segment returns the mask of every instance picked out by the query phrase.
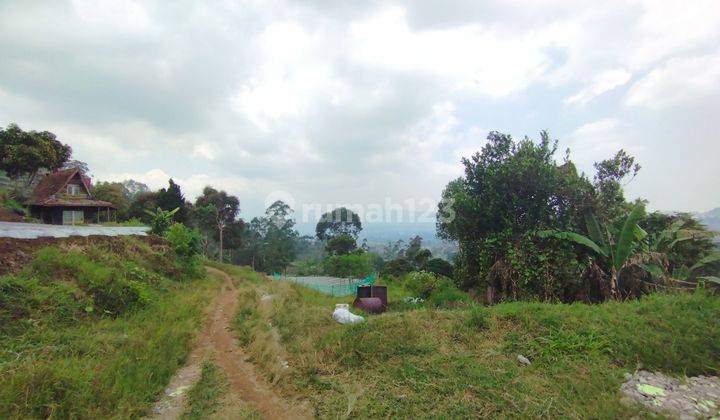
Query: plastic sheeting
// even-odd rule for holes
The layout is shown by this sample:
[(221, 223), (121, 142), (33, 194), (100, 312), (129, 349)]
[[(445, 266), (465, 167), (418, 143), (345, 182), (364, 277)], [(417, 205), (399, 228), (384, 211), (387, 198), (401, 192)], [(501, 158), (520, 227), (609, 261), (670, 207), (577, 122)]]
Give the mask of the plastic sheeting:
[(61, 238), (73, 236), (87, 236), (96, 235), (103, 236), (146, 235), (150, 228), (145, 226), (139, 227), (120, 227), (98, 226), (77, 226), (59, 225), (39, 224), (8, 222), (0, 222), (0, 237), (16, 238), (21, 239), (35, 239), (41, 237), (48, 237)]

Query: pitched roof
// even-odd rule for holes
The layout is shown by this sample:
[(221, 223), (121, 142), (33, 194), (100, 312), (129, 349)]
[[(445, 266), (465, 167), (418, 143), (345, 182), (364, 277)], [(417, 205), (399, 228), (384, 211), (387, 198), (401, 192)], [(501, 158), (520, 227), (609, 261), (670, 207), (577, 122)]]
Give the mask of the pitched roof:
[[(69, 199), (57, 198), (53, 196), (58, 193), (67, 185), (70, 180), (78, 174), (79, 170), (76, 167), (64, 170), (59, 170), (46, 175), (39, 181), (26, 204), (30, 205), (49, 206), (76, 206), (115, 207), (112, 203), (104, 201), (88, 199), (89, 198)], [(81, 173), (79, 177), (88, 194), (90, 194), (89, 179)]]

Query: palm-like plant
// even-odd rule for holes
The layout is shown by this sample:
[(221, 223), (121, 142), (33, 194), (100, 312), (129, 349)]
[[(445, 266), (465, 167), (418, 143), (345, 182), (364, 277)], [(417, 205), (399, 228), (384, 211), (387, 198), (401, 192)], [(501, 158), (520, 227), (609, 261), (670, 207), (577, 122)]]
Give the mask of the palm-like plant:
[(179, 207), (172, 210), (167, 211), (162, 209), (163, 208), (158, 207), (155, 211), (145, 210), (145, 213), (151, 217), (151, 232), (157, 235), (163, 235), (171, 225), (173, 216), (179, 211)]
[(625, 218), (619, 231), (613, 234), (608, 226), (601, 226), (594, 214), (586, 214), (585, 219), (589, 237), (570, 231), (547, 230), (539, 232), (539, 236), (544, 238), (551, 237), (565, 240), (569, 240), (584, 246), (593, 251), (609, 270), (611, 296), (615, 299), (619, 298), (618, 282), (621, 271), (633, 261), (631, 257), (640, 250), (639, 244), (648, 235), (638, 224), (646, 212), (642, 203), (637, 203)]

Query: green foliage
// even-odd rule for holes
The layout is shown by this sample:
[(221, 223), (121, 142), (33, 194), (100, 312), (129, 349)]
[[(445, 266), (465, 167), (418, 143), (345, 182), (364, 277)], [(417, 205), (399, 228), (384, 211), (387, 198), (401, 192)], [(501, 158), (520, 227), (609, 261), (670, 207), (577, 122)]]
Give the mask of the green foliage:
[(182, 415), (181, 419), (185, 420), (196, 419), (203, 419), (207, 418), (215, 413), (220, 405), (222, 397), (227, 387), (227, 381), (223, 374), (214, 363), (207, 361), (203, 363), (200, 378), (187, 393), (187, 411)]
[[(486, 288), (497, 289), (499, 299), (516, 298), (523, 293), (522, 285), (551, 281), (558, 284), (536, 287), (525, 292), (540, 292), (539, 298), (548, 299), (563, 297), (559, 293), (576, 280), (575, 261), (583, 257), (563, 248), (533, 243), (532, 237), (536, 232), (550, 229), (579, 231), (583, 224), (583, 214), (595, 206), (594, 187), (587, 178), (578, 174), (576, 168), (566, 155), (563, 164), (557, 164), (554, 159), (557, 146), (544, 131), (538, 143), (526, 138), (516, 143), (511, 136), (491, 131), (482, 151), (462, 160), (466, 175), (449, 183), (443, 192), (437, 215), (438, 236), (460, 242), (454, 274), (456, 282), (466, 288)], [(510, 269), (504, 270), (508, 277), (505, 286), (499, 288), (501, 280), (492, 276), (499, 264)], [(551, 267), (550, 261), (559, 267), (570, 267), (570, 269), (552, 269), (549, 274), (533, 263), (539, 262), (541, 267)], [(521, 241), (532, 245), (532, 253), (518, 245)]]
[[(472, 418), (477, 416), (511, 418), (652, 417), (643, 407), (618, 403), (618, 391), (626, 373), (641, 367), (677, 375), (716, 375), (720, 370), (720, 300), (705, 293), (652, 295), (628, 302), (608, 302), (596, 305), (514, 302), (485, 307), (470, 305), (450, 310), (423, 307), (367, 316), (365, 324), (353, 326), (340, 325), (327, 316), (334, 303), (348, 303), (350, 298), (331, 298), (283, 282), (243, 280), (239, 275), (242, 320), (234, 326), (244, 338), (247, 350), (266, 375), (277, 379), (279, 390), (309, 399), (316, 416), (329, 419), (347, 412), (348, 401), (355, 401), (350, 415), (359, 418)], [(396, 285), (390, 282), (391, 308), (406, 293), (396, 294)], [(524, 367), (517, 362), (518, 353), (529, 357), (533, 364)], [(278, 354), (288, 361), (290, 369), (279, 367)], [(260, 297), (272, 294), (271, 305)]]
[(0, 167), (10, 178), (17, 179), (22, 176), (27, 175), (30, 184), (38, 172), (43, 169), (52, 171), (61, 167), (71, 156), (71, 148), (57, 140), (56, 135), (47, 131), (40, 132), (34, 131), (25, 132), (17, 124), (10, 124), (4, 129), (0, 129)]
[(99, 182), (94, 185), (92, 189), (92, 194), (94, 199), (110, 202), (116, 206), (118, 214), (118, 218), (121, 220), (127, 218), (128, 211), (130, 203), (126, 197), (123, 184), (115, 182)]
[(181, 223), (187, 223), (188, 219), (187, 210), (187, 203), (181, 190), (179, 185), (175, 183), (173, 179), (169, 179), (167, 188), (163, 188), (157, 191), (155, 198), (156, 205), (166, 211), (174, 211), (172, 210), (177, 209), (175, 216), (175, 220)]
[(181, 267), (182, 271), (193, 274), (195, 276), (199, 276), (202, 271), (202, 264), (200, 256), (200, 238), (199, 233), (195, 230), (190, 229), (181, 223), (173, 223), (165, 234), (165, 239), (169, 242), (175, 253), (177, 262)]
[(326, 252), (331, 255), (346, 255), (351, 253), (357, 249), (357, 244), (355, 238), (348, 234), (340, 234), (329, 239), (326, 246)]
[(430, 304), (435, 307), (443, 307), (454, 306), (463, 302), (469, 302), (469, 298), (466, 293), (459, 290), (453, 283), (451, 279), (428, 272), (421, 271), (419, 272), (412, 272), (406, 275), (404, 282), (404, 287), (416, 297), (424, 298)]
[(425, 271), (451, 278), (453, 277), (453, 267), (451, 263), (441, 258), (432, 258), (425, 263), (422, 268)]
[(255, 218), (246, 226), (242, 234), (242, 243), (234, 259), (237, 263), (249, 265), (259, 270), (269, 273), (282, 272), (289, 266), (296, 257), (299, 240), (299, 234), (295, 228), (295, 222), (291, 217), (293, 210), (285, 203), (279, 200), (269, 206), (266, 210), (265, 217)]
[(178, 212), (179, 208), (168, 211), (159, 207), (154, 211), (145, 210), (145, 213), (151, 218), (150, 222), (151, 226), (151, 233), (161, 236), (164, 234), (171, 225), (173, 220), (173, 216)]
[(370, 253), (358, 254), (338, 255), (328, 256), (323, 262), (323, 270), (325, 275), (341, 277), (363, 278), (373, 272), (373, 260), (371, 252)]
[(150, 294), (146, 285), (128, 277), (121, 267), (109, 267), (102, 262), (93, 261), (83, 254), (74, 251), (64, 252), (57, 248), (50, 247), (42, 249), (38, 252), (31, 265), (30, 276), (36, 276), (41, 283), (51, 282), (60, 279), (75, 281), (79, 289), (90, 295), (91, 300), (87, 302), (86, 308), (97, 308), (100, 312), (116, 316), (132, 308), (146, 305), (150, 300)]
[[(102, 311), (86, 312), (83, 307), (88, 298), (82, 289), (74, 288), (73, 281), (57, 279), (42, 281), (22, 275), (11, 278), (14, 290), (8, 297), (8, 276), (0, 278), (0, 299), (22, 300), (24, 304), (11, 307), (12, 323), (0, 319), (0, 375), (4, 379), (0, 391), (0, 418), (141, 418), (150, 414), (152, 404), (187, 356), (193, 335), (199, 326), (207, 304), (221, 283), (220, 279), (198, 280), (188, 283), (177, 283), (164, 279), (160, 287), (156, 286), (153, 300), (118, 317), (102, 316)], [(0, 303), (0, 318), (8, 308)], [(73, 316), (58, 315), (59, 310), (65, 312), (72, 311)], [(17, 312), (18, 308), (25, 308), (26, 312)]]

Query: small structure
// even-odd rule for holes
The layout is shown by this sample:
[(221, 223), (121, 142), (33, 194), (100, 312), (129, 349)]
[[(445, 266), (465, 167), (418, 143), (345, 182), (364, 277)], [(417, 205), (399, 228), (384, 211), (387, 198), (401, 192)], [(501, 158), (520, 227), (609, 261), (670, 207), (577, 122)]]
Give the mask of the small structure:
[(67, 225), (73, 225), (111, 221), (116, 215), (116, 208), (112, 203), (93, 199), (91, 191), (89, 178), (84, 176), (76, 167), (47, 174), (39, 181), (30, 197), (25, 204), (29, 207), (31, 216), (46, 224)]
[(364, 310), (371, 313), (375, 313), (384, 312), (388, 308), (387, 293), (387, 287), (385, 286), (368, 285), (358, 287), (356, 298), (353, 303), (353, 306)]

